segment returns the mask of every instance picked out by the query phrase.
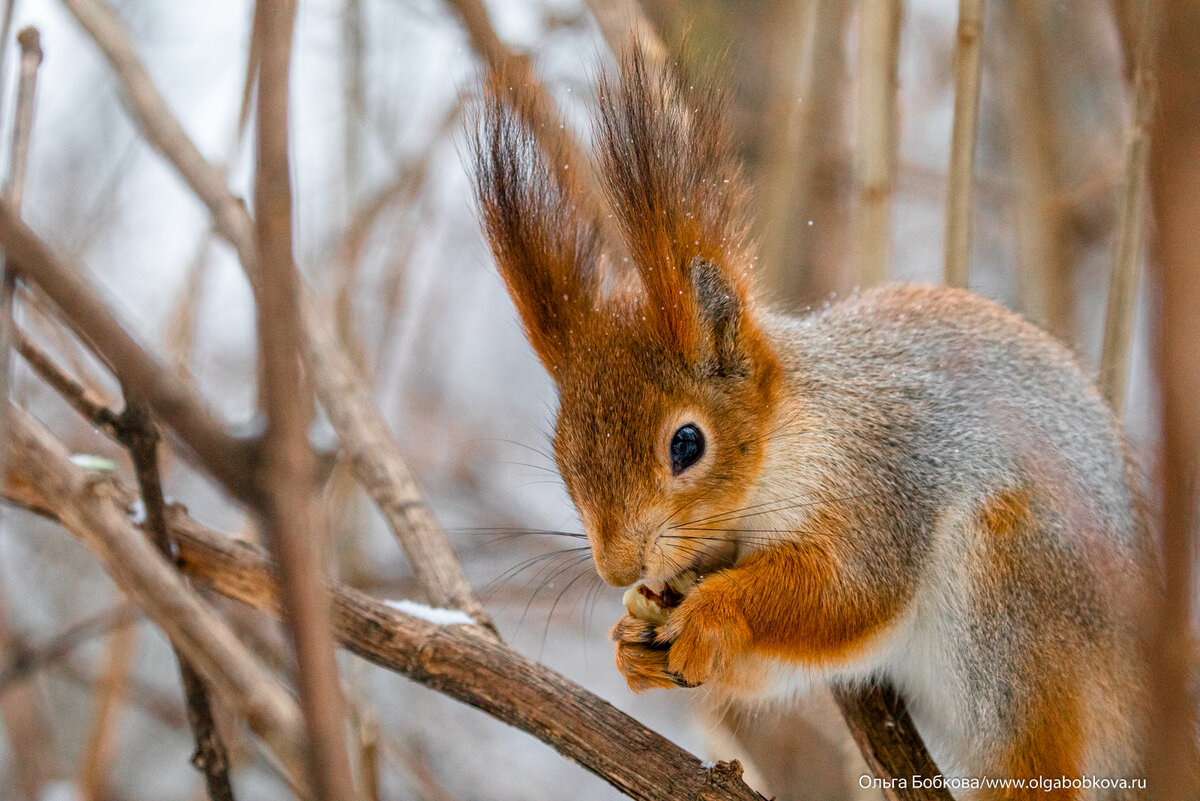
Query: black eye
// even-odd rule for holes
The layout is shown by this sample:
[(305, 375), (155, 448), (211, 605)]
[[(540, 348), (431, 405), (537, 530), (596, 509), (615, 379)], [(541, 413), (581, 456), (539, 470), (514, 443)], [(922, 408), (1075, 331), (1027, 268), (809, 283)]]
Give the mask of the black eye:
[(697, 426), (689, 423), (681, 427), (674, 433), (670, 445), (670, 457), (672, 473), (678, 475), (698, 461), (703, 456), (705, 445), (704, 436)]

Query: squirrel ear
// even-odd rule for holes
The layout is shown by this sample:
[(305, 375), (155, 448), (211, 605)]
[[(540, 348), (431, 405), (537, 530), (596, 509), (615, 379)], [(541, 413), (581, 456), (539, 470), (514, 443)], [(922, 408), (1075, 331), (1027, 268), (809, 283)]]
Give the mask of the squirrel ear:
[(749, 311), (747, 307), (749, 300), (743, 288), (730, 281), (720, 267), (710, 261), (695, 259), (689, 270), (698, 319), (698, 360), (701, 371), (711, 375), (728, 375), (746, 372), (748, 353), (743, 341)]
[(570, 357), (572, 330), (579, 330), (584, 317), (591, 315), (600, 293), (599, 251), (596, 227), (583, 219), (572, 188), (549, 164), (566, 164), (564, 159), (546, 151), (521, 120), (524, 115), (512, 106), (519, 101), (510, 88), (494, 83), (485, 87), (484, 98), (476, 115), (471, 145), (476, 195), (485, 233), (502, 277), (520, 315), (528, 339), (545, 367), (556, 379)]

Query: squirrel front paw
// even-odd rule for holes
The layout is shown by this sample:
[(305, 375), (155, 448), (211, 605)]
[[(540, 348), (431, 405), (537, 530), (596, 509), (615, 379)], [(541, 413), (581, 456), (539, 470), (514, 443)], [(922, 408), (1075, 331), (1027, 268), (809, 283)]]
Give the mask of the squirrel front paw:
[(652, 625), (627, 613), (613, 628), (610, 636), (616, 644), (616, 658), (617, 666), (633, 692), (638, 693), (655, 688), (670, 688), (687, 686), (679, 675), (672, 672), (669, 666), (669, 647), (656, 642), (656, 628)]
[(681, 678), (686, 686), (696, 686), (722, 677), (737, 656), (747, 650), (750, 640), (749, 628), (744, 616), (730, 601), (729, 595), (721, 591), (719, 580), (710, 579), (687, 596), (679, 606), (671, 611), (667, 623), (657, 630), (656, 643), (667, 646), (667, 667), (671, 673)]

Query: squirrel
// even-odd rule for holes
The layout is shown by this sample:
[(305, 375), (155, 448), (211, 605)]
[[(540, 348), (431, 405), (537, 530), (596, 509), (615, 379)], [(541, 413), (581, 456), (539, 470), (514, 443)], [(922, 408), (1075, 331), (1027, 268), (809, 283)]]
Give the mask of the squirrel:
[[(604, 249), (602, 223), (580, 196), (580, 168), (529, 127), (531, 107), (500, 78), (485, 89), (471, 145), (481, 224), (532, 347), (557, 386), (554, 459), (582, 521), (600, 578), (613, 585), (662, 585), (692, 570), (701, 578), (659, 627), (628, 614), (613, 628), (617, 666), (633, 690), (702, 686), (721, 697), (783, 701), (813, 681), (889, 681), (903, 694), (919, 731), (946, 776), (1137, 779), (1151, 704), (1145, 622), (1161, 587), (1159, 556), (1137, 493), (1137, 476), (1118, 421), (1069, 349), (1016, 314), (967, 290), (917, 285), (881, 285), (800, 317), (770, 311), (756, 297), (746, 195), (717, 88), (653, 66), (634, 47), (600, 75), (592, 170), (601, 182), (627, 257), (619, 263)], [(1050, 797), (1140, 798), (1141, 790), (1094, 791), (1068, 787)], [(1045, 797), (1042, 789), (1008, 790), (993, 797)]]

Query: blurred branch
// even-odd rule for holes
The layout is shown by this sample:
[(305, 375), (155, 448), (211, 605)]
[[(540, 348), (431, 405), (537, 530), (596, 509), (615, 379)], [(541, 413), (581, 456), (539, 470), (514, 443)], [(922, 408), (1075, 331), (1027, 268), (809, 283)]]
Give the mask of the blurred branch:
[(5, 443), (6, 453), (5, 496), (26, 508), (44, 513), (53, 508), (55, 517), (94, 551), (113, 580), (164, 632), (212, 686), (237, 711), (295, 775), (303, 776), (306, 764), (301, 713), (282, 685), (246, 650), (224, 622), (185, 583), (180, 575), (127, 519), (123, 510), (134, 495), (105, 476), (72, 465), (64, 448), (40, 426), (15, 407), (10, 407), (10, 431)]
[[(464, 609), (476, 619), (490, 626), (490, 617), (474, 597), (450, 544), (420, 495), (420, 491), (367, 387), (347, 354), (342, 350), (330, 323), (302, 283), (299, 295), (308, 374), (363, 487), (378, 507), (406, 553), (412, 569), (434, 604)], [(171, 163), (212, 212), (220, 234), (234, 245), (252, 285), (259, 280), (252, 221), (244, 205), (229, 190), (219, 169), (206, 162), (183, 132), (150, 79), (119, 22), (101, 0), (63, 0), (109, 59), (130, 108), (148, 141)], [(156, 408), (162, 420), (175, 428), (173, 420)]]
[(896, 99), (900, 28), (902, 9), (900, 0), (863, 0), (858, 9), (858, 46), (857, 139), (855, 151), (855, 180), (858, 194), (857, 225), (859, 281), (863, 287), (879, 284), (888, 277), (891, 246), (892, 199), (895, 176), (897, 125)]
[(33, 646), (17, 643), (5, 649), (4, 653), (9, 654), (8, 660), (0, 668), (0, 695), (4, 694), (10, 685), (62, 659), (83, 643), (93, 638), (140, 621), (142, 615), (136, 606), (128, 602), (123, 602), (68, 627), (44, 642)]
[(1161, 45), (1157, 48), (1155, 85), (1159, 108), (1152, 124), (1149, 158), (1150, 198), (1155, 216), (1154, 243), (1158, 320), (1154, 353), (1161, 399), (1161, 455), (1162, 563), (1166, 571), (1162, 606), (1153, 624), (1153, 726), (1146, 756), (1148, 784), (1159, 801), (1194, 799), (1200, 791), (1200, 764), (1195, 737), (1196, 699), (1188, 689), (1194, 670), (1197, 638), (1192, 624), (1197, 538), (1200, 533), (1200, 416), (1196, 413), (1200, 391), (1200, 308), (1196, 305), (1200, 294), (1200, 105), (1195, 101), (1200, 85), (1200, 4), (1156, 1), (1161, 16)]
[(444, 0), (456, 14), (465, 28), (472, 47), (480, 57), (489, 72), (490, 80), (520, 96), (521, 100), (511, 106), (521, 116), (529, 130), (538, 132), (540, 142), (549, 153), (562, 156), (571, 166), (570, 170), (561, 172), (587, 217), (598, 224), (607, 248), (617, 247), (623, 241), (611, 220), (599, 181), (593, 172), (591, 160), (578, 141), (563, 124), (552, 97), (534, 73), (528, 57), (516, 53), (501, 41), (493, 26), (482, 0)]
[(17, 660), (27, 653), (17, 635), (8, 629), (7, 610), (3, 600), (0, 596), (0, 654), (12, 654), (12, 661), (0, 671), (0, 728), (8, 741), (10, 758), (12, 762), (11, 779), (19, 798), (34, 799), (41, 797), (43, 788), (62, 776), (53, 753), (49, 722), (50, 717), (41, 688), (20, 671), (15, 669)]
[(971, 244), (973, 170), (977, 136), (982, 64), (981, 54), (985, 9), (985, 0), (960, 0), (954, 61), (955, 83), (954, 114), (948, 184), (944, 249), (944, 280), (949, 286), (968, 287)]
[[(28, 27), (17, 35), (21, 50), (17, 102), (9, 162), (9, 175), (3, 191), (3, 198), (18, 214), (21, 208), (34, 115), (38, 70), (43, 57), (37, 28)], [(5, 253), (0, 258), (0, 439), (4, 437), (6, 409), (11, 387), (11, 354), (16, 332), (14, 315), (17, 284), (17, 274)], [(4, 20), (0, 32), (0, 58), (4, 57), (14, 3), (6, 3)], [(0, 68), (0, 98), (4, 86)]]
[(1137, 300), (1147, 186), (1146, 177), (1150, 143), (1148, 138), (1154, 115), (1154, 90), (1152, 64), (1157, 34), (1157, 20), (1152, 0), (1138, 0), (1141, 14), (1133, 71), (1133, 113), (1126, 135), (1123, 186), (1118, 202), (1118, 220), (1107, 302), (1099, 376), (1101, 387), (1112, 408), (1119, 416), (1124, 405), (1134, 315)]
[(1017, 0), (1001, 6), (1008, 18), (1010, 42), (1011, 87), (1012, 113), (1007, 126), (1013, 139), (1020, 190), (1017, 195), (1018, 243), (1018, 290), (1020, 311), (1067, 343), (1075, 341), (1073, 296), (1070, 289), (1075, 260), (1066, 240), (1067, 210), (1061, 199), (1059, 116), (1052, 75), (1048, 38), (1045, 19), (1050, 7), (1036, 0)]
[(298, 296), (300, 284), (292, 252), (292, 207), (288, 142), (289, 78), (296, 5), (289, 0), (258, 0), (256, 15), (261, 35), (257, 113), (257, 160), (254, 192), (259, 278), (254, 284), (257, 312), (260, 365), (259, 393), (266, 419), (256, 476), (264, 532), (279, 563), (285, 621), (295, 648), (300, 700), (307, 725), (310, 781), (317, 797), (328, 801), (352, 801), (356, 798), (345, 738), (339, 675), (336, 663), (322, 559), (314, 526), (313, 501), (317, 489), (315, 456), (307, 436), (312, 417), (312, 391), (300, 368), (301, 326)]
[(218, 232), (232, 244), (245, 265), (255, 265), (253, 226), (244, 204), (229, 191), (224, 171), (208, 162), (190, 140), (175, 116), (168, 110), (117, 18), (103, 0), (62, 0), (63, 4), (99, 46), (120, 80), (126, 105), (142, 129), (147, 140), (160, 152), (171, 154), (170, 159), (202, 202), (211, 210)]
[(811, 158), (811, 128), (815, 106), (813, 99), (817, 69), (817, 38), (822, 0), (792, 0), (782, 4), (784, 15), (775, 34), (771, 54), (775, 63), (769, 74), (765, 151), (758, 183), (761, 198), (758, 205), (762, 228), (759, 269), (767, 284), (779, 292), (792, 296), (800, 277), (794, 274), (801, 265), (791, 263), (786, 257), (789, 241), (807, 233), (796, 225), (794, 202), (797, 190), (806, 183), (799, 176), (805, 162)]

